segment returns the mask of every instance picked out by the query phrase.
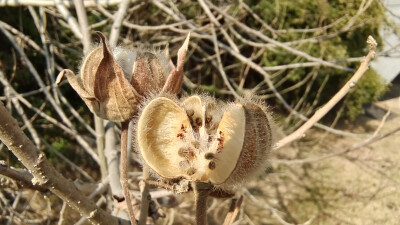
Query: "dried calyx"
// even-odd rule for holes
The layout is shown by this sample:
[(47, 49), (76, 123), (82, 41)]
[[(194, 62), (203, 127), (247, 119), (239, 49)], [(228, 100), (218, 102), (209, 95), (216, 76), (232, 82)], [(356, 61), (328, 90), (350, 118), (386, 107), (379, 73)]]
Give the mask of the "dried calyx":
[(71, 85), (84, 101), (90, 110), (99, 117), (116, 122), (120, 122), (129, 120), (137, 110), (137, 106), (147, 95), (160, 92), (164, 92), (173, 94), (177, 94), (180, 90), (183, 78), (183, 65), (189, 42), (189, 34), (178, 52), (178, 58), (177, 67), (168, 59), (166, 55), (160, 52), (126, 49), (122, 47), (118, 47), (111, 51), (103, 34), (96, 32), (102, 42), (100, 46), (91, 51), (86, 57), (82, 65), (79, 78), (70, 70), (63, 70), (57, 78), (57, 85), (61, 82), (65, 75)]
[(243, 182), (262, 169), (271, 147), (272, 140), (269, 117), (264, 106), (248, 101), (244, 101), (236, 103), (221, 103), (210, 97), (204, 97), (195, 95), (180, 101), (175, 101), (165, 97), (159, 97), (152, 100), (142, 109), (137, 125), (137, 143), (144, 161), (160, 176), (166, 179), (184, 179), (199, 182), (208, 182), (220, 188), (231, 188)]

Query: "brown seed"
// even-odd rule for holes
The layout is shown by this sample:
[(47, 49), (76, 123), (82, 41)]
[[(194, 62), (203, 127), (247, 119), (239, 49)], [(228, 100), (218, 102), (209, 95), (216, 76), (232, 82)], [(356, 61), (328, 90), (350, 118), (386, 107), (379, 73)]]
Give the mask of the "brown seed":
[(206, 124), (209, 124), (212, 120), (213, 119), (211, 115), (206, 115), (206, 122), (205, 120)]
[(216, 165), (214, 161), (210, 161), (208, 166), (210, 170), (211, 170), (215, 169)]
[(188, 153), (188, 149), (187, 148), (183, 148), (183, 147), (178, 150), (178, 155), (182, 157), (186, 157)]
[(194, 114), (194, 110), (190, 109), (186, 111), (186, 114), (189, 116), (187, 117), (192, 117)]
[(197, 170), (194, 168), (192, 167), (187, 170), (187, 175), (191, 176), (191, 175), (195, 174)]
[(215, 154), (211, 152), (205, 154), (205, 159), (210, 160), (215, 158)]
[(192, 144), (194, 148), (198, 149), (200, 146), (200, 142), (198, 141), (192, 141), (191, 144)]
[(202, 127), (202, 122), (201, 117), (200, 119), (199, 117), (195, 119), (196, 125), (200, 127), (201, 125)]

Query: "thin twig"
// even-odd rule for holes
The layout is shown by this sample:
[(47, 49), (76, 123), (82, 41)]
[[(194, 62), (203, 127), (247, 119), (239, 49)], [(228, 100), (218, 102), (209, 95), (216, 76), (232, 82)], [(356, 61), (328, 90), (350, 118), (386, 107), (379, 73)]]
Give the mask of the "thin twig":
[(14, 97), (15, 97), (22, 103), (27, 107), (56, 126), (60, 128), (66, 132), (74, 137), (80, 145), (84, 148), (87, 153), (89, 153), (96, 162), (99, 163), (99, 161), (98, 157), (94, 152), (94, 151), (90, 146), (85, 139), (83, 139), (81, 135), (78, 134), (78, 132), (70, 127), (64, 125), (54, 118), (48, 115), (41, 110), (35, 107), (28, 101), (17, 93), (16, 92), (9, 83), (7, 79), (5, 77), (2, 71), (0, 69), (0, 82), (10, 90)]
[[(89, 199), (93, 199), (96, 195), (101, 194), (107, 190), (109, 182), (109, 178), (108, 177), (104, 179), (103, 179), (101, 183), (99, 184), (98, 185), (94, 191), (88, 196)], [(81, 225), (88, 220), (86, 218), (82, 217), (79, 221), (74, 224), (77, 225)], [(96, 204), (97, 206), (101, 206), (99, 205), (104, 202), (100, 201), (102, 202), (97, 201)], [(99, 200), (104, 199), (104, 198), (102, 195)]]
[(14, 212), (15, 212), (18, 205), (21, 199), (22, 193), (22, 192), (20, 189), (17, 193), (17, 196), (16, 196), (12, 205), (12, 208), (13, 210), (10, 215), (6, 225), (11, 225), (13, 220), (14, 214), (13, 212)]
[[(103, 120), (96, 115), (93, 115), (95, 125), (96, 137), (97, 151), (99, 158), (101, 175), (104, 180), (108, 176), (107, 165), (105, 156), (104, 152), (105, 138), (105, 131), (104, 127)], [(90, 33), (86, 11), (84, 7), (83, 0), (74, 0), (75, 7), (77, 14), (81, 32), (82, 34), (83, 53), (86, 55), (89, 53), (90, 43)]]
[(19, 185), (24, 188), (28, 188), (36, 190), (43, 192), (47, 191), (48, 189), (39, 185), (35, 184), (32, 183), (33, 176), (28, 171), (21, 169), (11, 168), (6, 165), (4, 161), (0, 161), (0, 174), (10, 178), (16, 181), (18, 185)]
[(118, 10), (114, 16), (114, 21), (112, 25), (109, 39), (109, 43), (111, 48), (115, 47), (117, 43), (118, 39), (120, 35), (121, 25), (126, 14), (128, 8), (131, 2), (131, 0), (122, 0), (120, 4), (119, 5)]
[[(14, 37), (6, 30), (0, 25), (0, 29), (5, 35), (9, 40), (20, 55), (27, 66), (29, 70), (34, 77), (38, 84), (43, 90), (43, 92), (47, 99), (65, 124), (69, 127), (75, 131), (74, 127), (70, 120), (69, 119), (65, 114), (61, 107), (57, 104), (55, 100), (49, 92), (45, 87), (46, 87), (39, 74), (23, 50), (17, 43)], [(90, 147), (85, 149), (93, 158), (98, 164), (100, 162), (99, 161), (96, 153), (92, 152)], [(80, 145), (85, 145), (85, 141), (81, 138), (77, 138), (78, 143), (82, 144)]]
[[(41, 16), (38, 16), (34, 8), (30, 6), (28, 8), (31, 15), (34, 21), (36, 27), (39, 32), (40, 37), (42, 44), (44, 52), (44, 56), (46, 61), (46, 68), (47, 74), (50, 79), (50, 82), (53, 83), (55, 82), (54, 73), (55, 75), (54, 57), (53, 52), (49, 50), (53, 48), (51, 43), (47, 41), (49, 37), (46, 32), (47, 20), (43, 8), (39, 8), (39, 15)], [(57, 88), (53, 88), (55, 89), (52, 89), (53, 93), (53, 95), (57, 103), (59, 104), (59, 102)]]
[[(57, 87), (57, 91), (59, 95), (61, 101), (64, 106), (68, 108), (68, 109), (75, 118), (79, 121), (82, 126), (86, 128), (86, 129), (91, 135), (96, 136), (96, 132), (80, 115), (78, 111), (77, 112), (69, 102), (66, 97), (62, 94), (60, 90)], [(22, 93), (21, 96), (23, 96)], [(100, 155), (99, 156), (100, 158)]]
[(103, 179), (107, 177), (108, 176), (107, 161), (105, 155), (105, 127), (104, 129), (103, 119), (102, 119), (96, 115), (93, 115), (95, 123), (96, 137), (97, 150), (99, 158), (100, 163), (100, 167), (101, 175)]
[[(285, 225), (294, 225), (292, 224), (287, 222), (278, 214), (277, 210), (270, 206), (265, 203), (262, 202), (255, 197), (246, 189), (245, 192), (246, 195), (255, 203), (263, 208), (268, 210), (275, 218), (280, 224)], [(314, 220), (315, 216), (313, 216), (313, 217), (301, 225), (309, 225)]]
[(215, 50), (218, 65), (218, 69), (224, 81), (228, 88), (237, 99), (242, 99), (242, 97), (238, 95), (229, 82), (226, 74), (222, 65), (222, 63), (218, 46), (217, 39), (214, 27), (213, 25), (211, 29), (212, 31), (213, 40), (214, 46), (214, 52)]
[[(141, 196), (141, 200), (140, 215), (138, 224), (141, 225), (145, 225), (147, 220), (148, 215), (149, 203), (150, 205), (151, 196), (149, 192), (149, 184), (145, 182), (141, 181), (140, 184)], [(149, 168), (147, 165), (143, 165), (143, 175), (142, 179), (145, 180), (149, 179), (150, 176), (149, 172)]]
[(121, 186), (120, 177), (119, 164), (120, 166), (119, 160), (118, 153), (115, 148), (116, 148), (116, 136), (114, 128), (115, 124), (112, 122), (107, 122), (105, 132), (106, 139), (107, 141), (105, 145), (105, 154), (107, 161), (107, 165), (110, 178), (110, 185), (112, 194), (117, 196), (117, 198), (123, 198), (123, 194)]
[(232, 199), (232, 202), (228, 213), (225, 218), (223, 225), (232, 225), (236, 218), (238, 213), (239, 213), (240, 208), (243, 201), (243, 196), (239, 196), (241, 197), (238, 199)]
[(309, 129), (325, 115), (335, 105), (353, 88), (355, 87), (357, 82), (368, 69), (369, 62), (373, 59), (375, 55), (375, 51), (377, 44), (373, 37), (369, 35), (367, 42), (370, 47), (370, 51), (361, 64), (359, 68), (349, 81), (335, 94), (335, 96), (330, 99), (323, 107), (316, 111), (316, 113), (301, 127), (291, 134), (282, 139), (276, 144), (275, 149), (278, 149), (291, 142), (302, 137), (307, 130)]
[(228, 20), (232, 22), (244, 30), (244, 31), (254, 35), (262, 40), (272, 44), (285, 50), (291, 53), (305, 58), (311, 61), (315, 62), (319, 62), (324, 66), (335, 68), (339, 69), (348, 70), (346, 67), (340, 66), (336, 64), (328, 62), (316, 57), (310, 55), (306, 53), (296, 49), (284, 43), (282, 43), (271, 38), (256, 30), (252, 29), (245, 24), (241, 22), (240, 22), (230, 15), (206, 0), (206, 1), (210, 7), (216, 11), (221, 14)]
[(39, 52), (43, 55), (45, 54), (44, 50), (40, 48), (41, 47), (28, 36), (3, 21), (0, 21), (0, 25), (2, 26), (10, 32), (16, 35), (19, 39), (24, 41), (30, 46), (34, 49)]
[(127, 143), (128, 133), (130, 124), (129, 121), (126, 121), (121, 123), (121, 173), (121, 177), (120, 177), (123, 190), (125, 199), (125, 201), (128, 211), (130, 220), (132, 224), (132, 225), (136, 225), (136, 219), (132, 205), (131, 194), (130, 196), (129, 190), (127, 172), (128, 168)]
[(79, 26), (77, 21), (76, 20), (65, 6), (62, 0), (55, 0), (54, 3), (58, 10), (62, 15), (67, 22), (71, 30), (78, 39), (82, 39), (82, 34)]
[[(239, 49), (232, 39), (228, 34), (224, 28), (223, 28), (219, 22), (212, 13), (210, 9), (206, 3), (205, 4), (204, 0), (198, 0), (198, 1), (200, 5), (203, 9), (209, 18), (212, 23), (213, 24), (218, 27), (225, 38), (228, 42), (231, 47), (234, 51), (239, 52)], [(212, 28), (213, 30), (215, 29), (213, 28)], [(215, 33), (215, 32), (216, 31), (212, 32)]]
[(79, 23), (82, 39), (83, 49), (84, 55), (88, 54), (89, 49), (90, 45), (90, 29), (89, 29), (87, 17), (86, 12), (84, 5), (84, 0), (74, 0), (75, 7)]
[[(120, 164), (119, 151), (117, 151), (117, 147), (116, 143), (117, 141), (115, 129), (115, 123), (107, 121), (105, 128), (105, 132), (106, 130), (105, 137), (106, 142), (105, 145), (105, 154), (107, 161), (108, 174), (110, 181), (110, 187), (113, 198), (117, 201), (123, 199), (124, 199), (124, 195), (120, 179)], [(124, 210), (118, 210), (117, 216), (124, 219), (129, 219), (128, 212)]]
[[(31, 122), (27, 117), (24, 110), (18, 100), (14, 98), (15, 99), (11, 99), (12, 102), (18, 113), (21, 117), (24, 123), (24, 124), (28, 129), (36, 146), (40, 147), (41, 144), (39, 136), (37, 132), (34, 128)], [(8, 89), (6, 86), (5, 91), (9, 91), (9, 87)]]
[(400, 127), (399, 127), (392, 129), (392, 130), (380, 135), (376, 134), (373, 135), (369, 138), (362, 142), (350, 147), (340, 151), (335, 151), (329, 154), (321, 156), (304, 159), (292, 160), (274, 160), (274, 163), (275, 162), (288, 165), (293, 164), (311, 163), (319, 161), (330, 158), (336, 156), (348, 153), (349, 152), (359, 149), (377, 141), (381, 140), (394, 134), (399, 131), (400, 131)]

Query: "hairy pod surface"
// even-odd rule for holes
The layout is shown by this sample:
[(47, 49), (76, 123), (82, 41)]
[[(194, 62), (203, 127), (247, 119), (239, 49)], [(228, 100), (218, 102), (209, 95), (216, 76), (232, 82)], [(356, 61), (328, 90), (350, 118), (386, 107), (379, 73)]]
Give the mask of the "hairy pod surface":
[(96, 32), (102, 41), (101, 45), (90, 52), (85, 58), (81, 68), (79, 77), (75, 76), (71, 70), (63, 70), (57, 78), (57, 84), (59, 84), (65, 75), (71, 85), (84, 101), (92, 113), (104, 119), (116, 122), (128, 121), (137, 111), (138, 104), (149, 95), (156, 93), (163, 92), (175, 94), (179, 92), (182, 84), (183, 76), (183, 65), (189, 42), (189, 34), (178, 53), (178, 63), (176, 69), (172, 62), (168, 61), (166, 55), (160, 52), (129, 49), (118, 47), (111, 51), (103, 34)]
[(167, 179), (181, 178), (194, 181), (209, 182), (219, 187), (233, 187), (243, 182), (265, 167), (265, 162), (272, 145), (272, 138), (269, 119), (264, 107), (251, 102), (233, 103), (221, 103), (210, 97), (203, 97), (195, 95), (178, 102), (165, 97), (159, 97), (152, 100), (142, 109), (137, 125), (137, 143), (144, 161), (160, 176)]

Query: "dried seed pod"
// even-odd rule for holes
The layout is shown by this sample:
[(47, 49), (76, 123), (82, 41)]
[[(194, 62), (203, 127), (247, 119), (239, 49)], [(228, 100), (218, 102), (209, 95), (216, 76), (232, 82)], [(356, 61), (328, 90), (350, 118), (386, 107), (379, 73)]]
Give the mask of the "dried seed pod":
[(245, 113), (245, 134), (241, 154), (237, 163), (229, 178), (225, 183), (228, 186), (244, 182), (263, 171), (266, 167), (266, 161), (272, 146), (273, 139), (271, 127), (271, 119), (264, 106), (251, 102), (242, 102)]
[[(163, 178), (172, 179), (182, 177), (189, 180), (205, 182), (209, 182), (222, 188), (231, 188), (244, 181), (263, 167), (272, 143), (271, 131), (267, 114), (263, 107), (251, 102), (218, 105), (215, 100), (203, 98), (197, 95), (186, 98), (181, 104), (168, 98), (162, 97), (155, 98), (144, 107), (137, 124), (137, 143), (144, 161), (158, 174)], [(210, 126), (205, 126), (208, 117), (209, 122), (213, 121), (217, 126), (216, 131), (210, 132)], [(214, 110), (219, 107), (223, 113), (222, 118), (207, 111)], [(196, 123), (194, 117), (199, 117), (202, 122)], [(190, 166), (182, 166), (183, 159)], [(213, 107), (206, 107), (212, 102)]]
[(66, 75), (70, 84), (81, 97), (92, 112), (102, 118), (117, 122), (124, 121), (132, 117), (136, 110), (136, 106), (139, 100), (140, 96), (125, 77), (122, 68), (117, 64), (112, 55), (106, 42), (106, 38), (100, 33), (97, 33), (102, 41), (102, 46), (94, 49), (86, 58), (82, 66), (80, 73), (80, 77), (75, 76), (71, 70), (65, 70), (61, 72), (57, 79), (57, 83), (60, 83), (64, 75)]
[(84, 101), (90, 110), (99, 117), (116, 122), (120, 122), (125, 121), (131, 118), (137, 110), (137, 106), (140, 101), (150, 94), (162, 92), (174, 94), (178, 93), (181, 87), (183, 78), (183, 65), (189, 42), (189, 34), (178, 52), (178, 61), (176, 69), (172, 62), (168, 62), (165, 55), (155, 52), (131, 50), (118, 47), (112, 53), (109, 48), (106, 39), (102, 33), (96, 32), (102, 41), (102, 45), (94, 49), (85, 59), (80, 72), (80, 77), (75, 76), (71, 70), (63, 70), (57, 78), (56, 84), (59, 84), (65, 75), (71, 85)]
[(114, 50), (114, 55), (117, 62), (122, 68), (127, 79), (132, 85), (135, 90), (142, 96), (148, 95), (150, 93), (155, 93), (160, 91), (163, 87), (166, 81), (168, 73), (170, 73), (171, 67), (164, 53), (159, 51), (155, 51), (133, 50), (128, 48), (118, 47)]
[(175, 178), (187, 174), (181, 168), (180, 163), (184, 158), (180, 155), (181, 149), (187, 147), (177, 134), (182, 133), (181, 126), (186, 127), (185, 138), (192, 133), (190, 122), (185, 113), (178, 104), (167, 98), (161, 97), (153, 100), (145, 107), (138, 122), (137, 134), (138, 144), (142, 151), (142, 155), (147, 164), (157, 173), (166, 178)]

